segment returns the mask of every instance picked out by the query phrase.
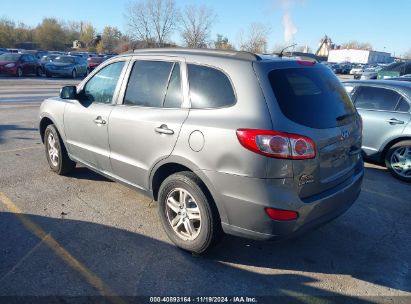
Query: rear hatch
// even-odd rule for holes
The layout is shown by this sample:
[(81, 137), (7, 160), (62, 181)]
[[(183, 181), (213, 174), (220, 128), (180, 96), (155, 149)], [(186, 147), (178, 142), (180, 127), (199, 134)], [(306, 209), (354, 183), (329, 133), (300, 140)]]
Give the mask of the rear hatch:
[[(292, 61), (291, 60), (267, 63), (255, 63), (255, 70), (260, 79), (273, 122), (273, 129), (277, 131), (295, 134), (307, 137), (313, 141), (315, 146), (315, 157), (307, 159), (300, 159), (292, 160), (294, 182), (301, 198), (308, 197), (325, 191), (343, 182), (352, 176), (361, 157), (361, 122), (356, 110), (342, 85), (331, 70), (320, 64), (303, 61)], [(269, 166), (267, 178), (275, 177), (275, 172), (271, 171)], [(273, 169), (278, 159), (272, 158), (269, 161)]]

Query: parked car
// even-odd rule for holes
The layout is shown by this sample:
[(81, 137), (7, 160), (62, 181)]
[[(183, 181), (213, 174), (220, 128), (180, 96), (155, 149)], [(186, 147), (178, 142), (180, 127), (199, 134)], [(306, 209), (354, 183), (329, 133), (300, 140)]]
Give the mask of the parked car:
[(88, 73), (86, 60), (80, 57), (74, 56), (60, 56), (55, 58), (52, 62), (47, 63), (44, 65), (45, 73), (47, 77), (57, 76), (77, 78), (79, 75), (86, 76)]
[(410, 118), (411, 87), (409, 83), (405, 82), (386, 80), (372, 81), (350, 81), (344, 82), (344, 85), (351, 95), (352, 99), (360, 114), (363, 120), (363, 139), (362, 148), (366, 157), (379, 162), (384, 163), (391, 173), (396, 177), (405, 181), (411, 182), (411, 129)]
[(376, 68), (372, 67), (368, 67), (370, 68), (367, 68), (362, 72), (354, 75), (354, 79), (368, 80), (373, 79), (377, 79), (378, 72)]
[(347, 63), (339, 65), (341, 66), (341, 74), (350, 74), (350, 73), (352, 66), (350, 63)]
[(341, 65), (339, 64), (334, 64), (332, 65), (331, 66), (331, 70), (336, 74), (342, 74), (342, 70), (343, 72)]
[(39, 60), (44, 56), (48, 54), (48, 51), (36, 50), (25, 50), (20, 52), (21, 53), (27, 54), (31, 54), (38, 60)]
[(394, 77), (399, 77), (411, 73), (411, 62), (409, 61), (407, 62), (396, 62), (382, 68), (378, 71), (378, 79), (384, 79)]
[(90, 72), (92, 71), (103, 62), (107, 59), (104, 57), (90, 57), (87, 59), (88, 67), (88, 71)]
[(45, 67), (45, 64), (53, 61), (58, 57), (62, 56), (58, 54), (49, 54), (44, 56), (39, 60), (40, 65), (41, 65), (43, 70), (45, 70), (44, 65)]
[(365, 69), (369, 67), (366, 65), (365, 65), (360, 64), (355, 66), (350, 70), (350, 74), (353, 75), (354, 75), (364, 72)]
[(34, 56), (30, 54), (10, 53), (5, 53), (0, 56), (0, 74), (21, 77), (25, 75), (33, 74), (39, 76), (43, 75), (43, 71), (37, 60)]
[(66, 174), (80, 163), (112, 179), (126, 184), (145, 193), (158, 201), (160, 218), (166, 233), (177, 246), (196, 253), (203, 253), (217, 239), (221, 232), (258, 239), (285, 237), (325, 223), (344, 213), (354, 202), (360, 193), (363, 170), (361, 151), (361, 120), (343, 86), (329, 69), (315, 62), (260, 56), (245, 52), (177, 49), (151, 49), (118, 56), (107, 60), (77, 86), (63, 86), (59, 97), (44, 100), (40, 108), (40, 134), (45, 146), (45, 154), (51, 169), (59, 174)]

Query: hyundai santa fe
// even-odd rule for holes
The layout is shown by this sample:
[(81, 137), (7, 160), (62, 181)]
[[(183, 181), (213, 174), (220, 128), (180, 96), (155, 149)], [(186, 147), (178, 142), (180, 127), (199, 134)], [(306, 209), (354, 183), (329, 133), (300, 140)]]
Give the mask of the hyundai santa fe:
[(361, 154), (361, 120), (346, 91), (330, 69), (314, 62), (262, 56), (244, 52), (182, 49), (150, 49), (122, 55), (107, 60), (77, 86), (63, 87), (58, 98), (49, 98), (41, 104), (39, 130), (44, 143), (47, 160), (52, 170), (59, 174), (67, 174), (79, 163), (109, 178), (146, 193), (158, 202), (160, 220), (167, 235), (178, 246), (191, 252), (202, 253), (219, 239), (222, 233), (263, 240), (287, 237), (330, 221), (345, 212), (356, 200), (360, 192), (363, 174), (363, 164)]

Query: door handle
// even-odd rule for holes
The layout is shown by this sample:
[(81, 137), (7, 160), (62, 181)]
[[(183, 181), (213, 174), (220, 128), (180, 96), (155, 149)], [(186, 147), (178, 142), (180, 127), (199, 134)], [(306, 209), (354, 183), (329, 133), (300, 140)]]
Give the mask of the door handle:
[(399, 120), (395, 118), (392, 118), (385, 121), (392, 125), (399, 124), (404, 124), (404, 121)]
[(103, 119), (101, 118), (103, 117), (99, 116), (98, 117), (97, 116), (95, 120), (94, 118), (94, 122), (97, 124), (100, 124), (105, 125), (106, 123), (107, 122)]
[(174, 131), (168, 128), (168, 126), (164, 124), (163, 123), (160, 127), (156, 127), (155, 130), (155, 132), (162, 134), (165, 134), (170, 135), (174, 134)]

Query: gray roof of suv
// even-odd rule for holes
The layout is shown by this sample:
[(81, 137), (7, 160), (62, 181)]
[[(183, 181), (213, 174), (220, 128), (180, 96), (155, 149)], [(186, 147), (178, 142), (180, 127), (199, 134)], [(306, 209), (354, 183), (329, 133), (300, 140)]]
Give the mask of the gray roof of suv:
[(179, 48), (152, 48), (150, 49), (137, 49), (128, 53), (128, 55), (132, 54), (151, 55), (172, 55), (205, 56), (209, 57), (209, 56), (221, 58), (229, 58), (248, 61), (259, 61), (276, 60), (280, 60), (280, 58), (273, 56), (255, 54), (250, 52), (242, 51), (223, 50), (213, 49), (201, 49)]

